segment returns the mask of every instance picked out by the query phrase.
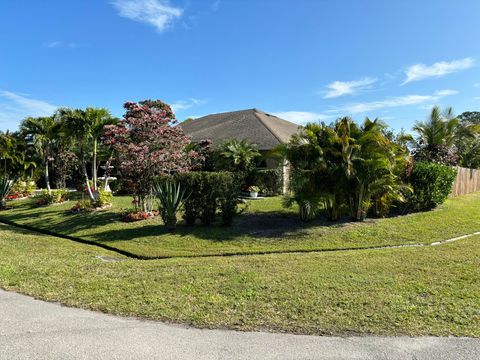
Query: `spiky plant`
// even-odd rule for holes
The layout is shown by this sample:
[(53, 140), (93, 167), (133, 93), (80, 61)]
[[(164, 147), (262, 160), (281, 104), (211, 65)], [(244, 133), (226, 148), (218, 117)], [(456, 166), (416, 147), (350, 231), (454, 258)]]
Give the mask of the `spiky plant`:
[(12, 180), (8, 180), (7, 178), (2, 178), (4, 179), (0, 179), (0, 195), (1, 201), (0, 206), (2, 209), (6, 207), (6, 197), (9, 195), (13, 182)]
[(176, 229), (177, 219), (177, 214), (179, 210), (180, 210), (184, 200), (189, 197), (185, 195), (185, 189), (182, 189), (179, 183), (178, 183), (173, 180), (168, 180), (162, 183), (157, 183), (155, 190), (156, 195), (159, 200), (160, 204), (159, 209), (160, 214), (168, 230), (172, 231)]

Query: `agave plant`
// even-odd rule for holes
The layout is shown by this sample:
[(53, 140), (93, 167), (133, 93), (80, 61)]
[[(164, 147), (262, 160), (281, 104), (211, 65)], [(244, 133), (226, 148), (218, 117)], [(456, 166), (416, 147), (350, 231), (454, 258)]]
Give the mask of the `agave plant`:
[(1, 208), (5, 208), (6, 206), (6, 198), (8, 195), (11, 189), (13, 182), (12, 180), (8, 180), (7, 178), (2, 178), (4, 179), (0, 179), (0, 194), (1, 202), (0, 206)]
[(172, 180), (168, 180), (162, 183), (158, 183), (155, 188), (155, 192), (158, 198), (160, 203), (159, 210), (161, 216), (168, 230), (175, 230), (177, 222), (177, 213), (180, 209), (184, 200), (189, 197), (185, 195), (185, 189), (181, 189), (180, 184)]

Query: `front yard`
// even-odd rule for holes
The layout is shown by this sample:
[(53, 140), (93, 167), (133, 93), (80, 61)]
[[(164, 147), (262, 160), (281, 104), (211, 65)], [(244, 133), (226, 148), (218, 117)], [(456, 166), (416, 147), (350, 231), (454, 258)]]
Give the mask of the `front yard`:
[[(72, 306), (98, 310), (110, 313), (191, 324), (202, 327), (222, 327), (246, 330), (265, 330), (312, 334), (345, 334), (468, 336), (480, 337), (480, 235), (453, 243), (432, 247), (353, 251), (303, 254), (279, 254), (233, 257), (152, 260), (146, 261), (128, 259), (112, 252), (62, 239), (38, 234), (0, 225), (0, 287)], [(444, 210), (424, 215), (435, 218), (463, 201), (451, 200)], [(449, 236), (446, 226), (438, 230), (439, 235)], [(466, 220), (458, 220), (463, 213), (456, 213), (457, 224), (466, 224)], [(96, 256), (121, 260), (116, 262), (106, 262)], [(478, 215), (470, 221), (478, 224)], [(439, 219), (435, 226), (442, 225)]]
[(217, 225), (208, 227), (200, 226), (188, 227), (180, 225), (174, 234), (168, 233), (159, 218), (132, 223), (125, 223), (120, 220), (121, 209), (130, 206), (131, 197), (114, 197), (113, 209), (93, 213), (73, 214), (67, 213), (75, 201), (46, 207), (36, 207), (33, 200), (18, 201), (14, 203), (14, 209), (0, 212), (0, 220), (5, 219), (21, 225), (25, 225), (104, 244), (148, 258), (214, 255), (326, 250), (330, 249), (361, 248), (380, 246), (419, 243), (429, 243), (474, 232), (479, 230), (480, 209), (480, 192), (457, 198), (450, 199), (443, 205), (434, 211), (376, 220), (370, 220), (364, 223), (331, 223), (319, 220), (315, 222), (306, 224), (299, 220), (292, 210), (282, 208), (280, 197), (250, 201), (247, 211), (236, 219), (233, 227), (228, 228)]

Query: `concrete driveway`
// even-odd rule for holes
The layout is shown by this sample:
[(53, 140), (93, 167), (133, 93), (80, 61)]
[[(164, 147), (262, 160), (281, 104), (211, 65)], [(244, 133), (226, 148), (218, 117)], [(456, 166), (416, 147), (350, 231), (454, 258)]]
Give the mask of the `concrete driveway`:
[(397, 337), (323, 337), (255, 332), (242, 332), (222, 330), (204, 330), (155, 322), (117, 317), (95, 312), (65, 307), (57, 304), (40, 301), (21, 295), (0, 290), (0, 359), (10, 360), (21, 359), (60, 359), (185, 359), (316, 359), (449, 359), (480, 359), (480, 339), (423, 337), (419, 338)]

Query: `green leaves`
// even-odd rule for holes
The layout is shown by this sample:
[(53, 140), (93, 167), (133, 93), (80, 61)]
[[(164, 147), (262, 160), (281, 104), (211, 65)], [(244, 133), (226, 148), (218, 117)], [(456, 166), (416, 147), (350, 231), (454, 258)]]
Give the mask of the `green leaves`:
[(215, 153), (216, 160), (215, 165), (216, 169), (230, 171), (249, 171), (255, 164), (254, 162), (257, 157), (261, 156), (255, 146), (246, 140), (239, 141), (235, 139), (224, 142), (218, 147)]
[(5, 177), (0, 179), (0, 197), (1, 203), (0, 205), (2, 208), (6, 206), (5, 205), (6, 198), (9, 194), (12, 186), (13, 185), (13, 181), (8, 179)]
[(328, 126), (323, 124), (307, 124), (300, 134), (295, 136), (287, 146), (284, 152), (292, 167), (290, 187), (294, 194), (293, 198), (299, 205), (301, 219), (308, 220), (313, 218), (323, 203), (327, 216), (334, 221), (340, 217), (342, 208), (349, 206), (353, 218), (357, 220), (363, 220), (372, 203), (372, 195), (383, 197), (387, 194), (392, 198), (400, 198), (401, 180), (397, 174), (399, 167), (405, 166), (408, 153), (404, 148), (390, 141), (384, 133), (386, 125), (378, 119), (371, 121), (368, 117), (360, 127), (351, 118), (345, 117)]
[(177, 218), (176, 220), (177, 213), (180, 209), (184, 200), (186, 200), (185, 193), (185, 189), (181, 188), (180, 184), (173, 180), (169, 179), (161, 183), (157, 183), (155, 187), (155, 191), (156, 195), (159, 200), (160, 204), (160, 213), (164, 222), (170, 230), (174, 230), (176, 226)]

